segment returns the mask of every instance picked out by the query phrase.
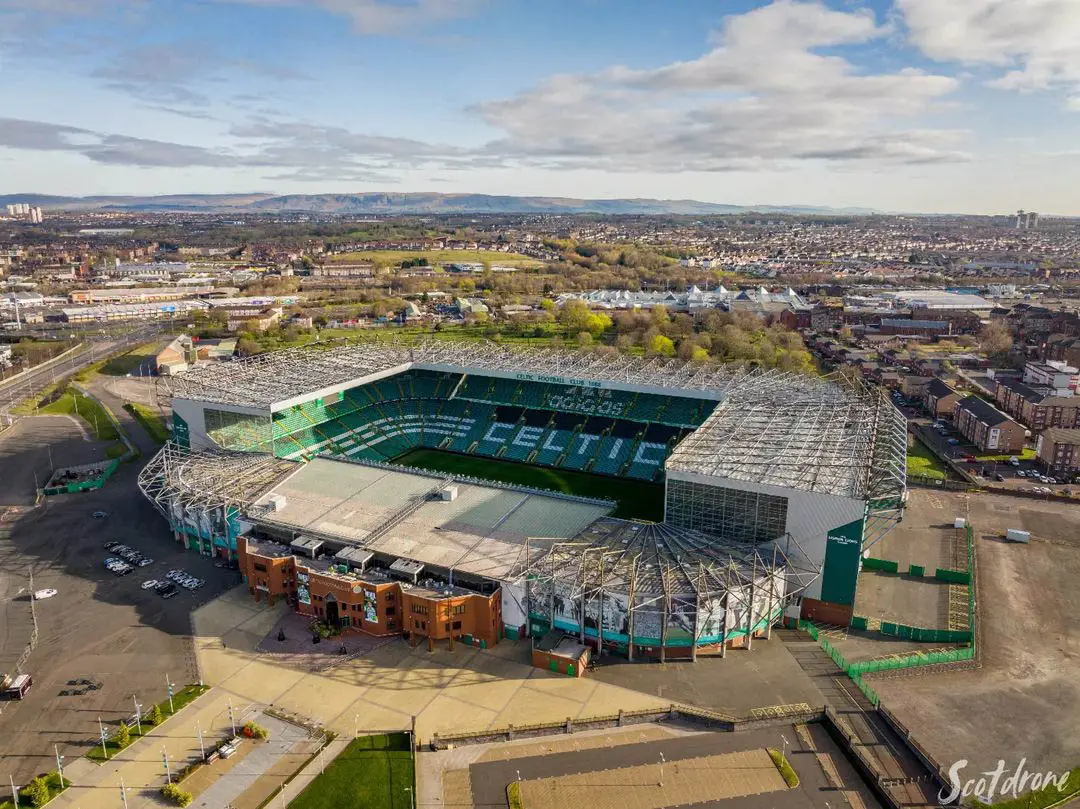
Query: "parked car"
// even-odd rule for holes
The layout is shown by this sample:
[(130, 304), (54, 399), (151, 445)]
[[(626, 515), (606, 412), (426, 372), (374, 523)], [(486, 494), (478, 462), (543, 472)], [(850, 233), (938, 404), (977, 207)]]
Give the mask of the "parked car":
[(166, 599), (174, 597), (178, 591), (174, 584), (166, 582), (158, 586), (155, 590), (161, 597)]
[(1003, 482), (1005, 481), (1005, 477), (1001, 473), (997, 473), (996, 475), (995, 473), (995, 480), (999, 482)]
[(954, 438), (949, 438), (951, 439), (947, 439), (947, 444), (954, 446), (959, 444), (961, 440)]
[(108, 517), (108, 513), (104, 511), (97, 511), (92, 514), (92, 518), (99, 519), (103, 519)]
[(158, 579), (150, 579), (142, 583), (141, 588), (145, 590), (157, 588), (161, 583)]
[(1017, 476), (1022, 478), (1026, 478), (1028, 476), (1028, 472), (1022, 469), (1017, 471)]
[(1014, 467), (1020, 467), (1020, 460), (1016, 456), (1012, 456), (1008, 459), (1008, 463)]

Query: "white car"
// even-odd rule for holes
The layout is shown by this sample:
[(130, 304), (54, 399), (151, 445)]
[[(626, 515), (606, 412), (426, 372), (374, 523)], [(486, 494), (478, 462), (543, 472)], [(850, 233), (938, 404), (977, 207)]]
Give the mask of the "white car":
[(42, 600), (50, 598), (57, 595), (58, 590), (50, 588), (44, 588), (46, 589), (39, 590), (34, 593), (34, 600)]
[(151, 579), (144, 582), (140, 587), (145, 590), (151, 589), (158, 586), (161, 582), (155, 579)]

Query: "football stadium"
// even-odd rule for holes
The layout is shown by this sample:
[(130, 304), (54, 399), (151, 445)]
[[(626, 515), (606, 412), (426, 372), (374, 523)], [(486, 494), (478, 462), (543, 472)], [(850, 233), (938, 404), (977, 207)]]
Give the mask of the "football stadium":
[[(557, 629), (588, 647), (636, 658), (689, 657), (749, 644), (781, 619), (805, 618), (846, 625), (851, 616), (861, 558), (903, 515), (905, 500), (905, 420), (884, 395), (856, 381), (655, 358), (469, 343), (433, 342), (410, 347), (381, 343), (315, 345), (204, 367), (158, 381), (173, 402), (173, 439), (140, 473), (139, 487), (169, 522), (176, 539), (195, 552), (238, 560), (254, 598), (285, 598), (299, 612), (349, 630), (482, 645)], [(647, 519), (636, 519), (651, 496), (656, 499)]]

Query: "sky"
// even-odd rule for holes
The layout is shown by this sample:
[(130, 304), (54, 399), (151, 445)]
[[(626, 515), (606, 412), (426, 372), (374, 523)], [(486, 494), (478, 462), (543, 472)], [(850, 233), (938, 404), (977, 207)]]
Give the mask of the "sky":
[(1003, 213), (1019, 208), (1080, 216), (1080, 0), (0, 0), (0, 193), (96, 194), (445, 192), (600, 198), (628, 197), (695, 200), (745, 205), (821, 205), (918, 212)]

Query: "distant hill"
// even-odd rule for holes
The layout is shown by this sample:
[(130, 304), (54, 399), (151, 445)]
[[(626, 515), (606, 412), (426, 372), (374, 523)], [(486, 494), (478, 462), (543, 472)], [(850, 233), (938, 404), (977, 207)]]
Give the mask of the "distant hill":
[(252, 193), (248, 194), (204, 194), (141, 196), (104, 196), (70, 197), (35, 194), (0, 194), (0, 205), (23, 202), (54, 210), (102, 210), (139, 212), (170, 211), (342, 214), (441, 214), (581, 213), (654, 215), (662, 214), (711, 215), (749, 212), (836, 215), (871, 215), (879, 212), (863, 208), (832, 208), (820, 206), (744, 206), (684, 200), (629, 199), (589, 199), (471, 194), (417, 193), (393, 193), (278, 195)]

